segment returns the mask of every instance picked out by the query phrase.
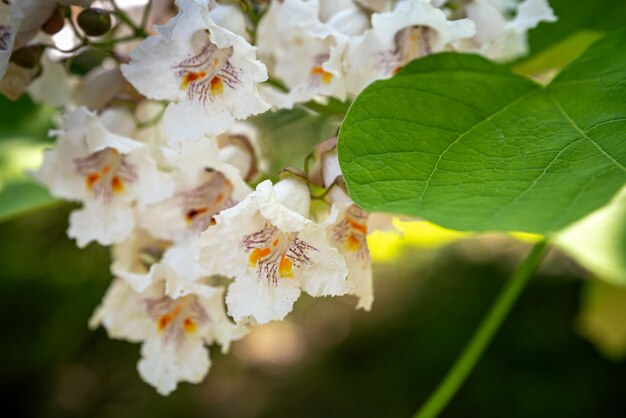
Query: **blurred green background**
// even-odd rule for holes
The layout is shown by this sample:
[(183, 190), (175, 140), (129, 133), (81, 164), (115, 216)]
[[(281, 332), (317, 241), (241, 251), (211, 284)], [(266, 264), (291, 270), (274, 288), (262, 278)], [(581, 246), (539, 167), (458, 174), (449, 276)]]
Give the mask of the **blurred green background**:
[[(164, 399), (140, 380), (135, 368), (140, 346), (108, 339), (104, 330), (88, 331), (86, 322), (110, 283), (108, 250), (94, 245), (79, 251), (65, 234), (70, 206), (52, 203), (46, 193), (31, 183), (21, 169), (37, 160), (55, 111), (34, 105), (27, 97), (15, 103), (0, 98), (0, 279), (0, 391), (6, 417), (410, 417), (435, 387), (474, 330), (484, 312), (528, 246), (510, 238), (494, 236), (465, 239), (441, 248), (406, 247), (395, 262), (376, 265), (376, 301), (372, 312), (354, 311), (354, 299), (301, 299), (288, 321), (257, 328), (245, 340), (235, 343), (227, 357), (212, 349), (213, 369), (201, 385), (182, 384), (174, 394)], [(626, 363), (605, 358), (591, 343), (581, 337), (578, 316), (581, 306), (581, 291), (589, 280), (588, 274), (561, 255), (552, 253), (538, 272), (473, 373), (442, 417), (552, 417), (622, 417), (626, 415)], [(541, 26), (530, 34), (533, 57), (521, 65), (528, 69), (547, 68), (565, 63), (591, 35), (626, 23), (626, 7), (622, 1), (552, 1), (560, 23)], [(279, 166), (301, 163), (285, 157), (306, 154), (311, 144), (334, 132), (337, 125), (332, 119), (318, 119), (312, 125), (303, 111), (275, 115), (265, 124), (266, 149)], [(33, 208), (21, 217), (15, 214)]]

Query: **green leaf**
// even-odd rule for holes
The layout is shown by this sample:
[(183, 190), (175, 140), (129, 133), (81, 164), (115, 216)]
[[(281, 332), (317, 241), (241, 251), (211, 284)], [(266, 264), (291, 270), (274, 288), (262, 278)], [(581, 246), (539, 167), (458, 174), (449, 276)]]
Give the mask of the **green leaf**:
[(60, 202), (50, 196), (46, 189), (30, 181), (22, 181), (20, 182), (12, 183), (5, 186), (0, 193), (0, 222), (22, 214), (28, 211), (35, 210), (51, 206)]
[(556, 245), (586, 268), (602, 279), (621, 286), (626, 286), (626, 186), (609, 204), (581, 219), (558, 234), (554, 241)]
[(441, 54), (414, 61), (392, 79), (373, 83), (355, 101), (341, 127), (339, 138), (339, 159), (351, 197), (364, 209), (418, 216), (450, 228), (462, 230), (513, 230), (538, 233), (547, 233), (559, 230), (603, 205), (626, 183), (626, 147), (623, 142), (626, 125), (626, 31), (619, 31), (600, 40), (557, 76), (549, 86), (543, 87), (479, 56), (456, 54)]

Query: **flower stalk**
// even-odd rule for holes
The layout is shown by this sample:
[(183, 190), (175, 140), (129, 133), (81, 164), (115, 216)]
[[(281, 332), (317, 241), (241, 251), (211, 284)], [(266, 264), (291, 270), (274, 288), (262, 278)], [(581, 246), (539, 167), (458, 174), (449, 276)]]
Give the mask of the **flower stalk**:
[(529, 254), (500, 293), (475, 333), (443, 380), (414, 416), (414, 418), (433, 418), (439, 415), (459, 389), (473, 369), (505, 319), (535, 270), (542, 260), (547, 248), (547, 240), (543, 239), (534, 246)]

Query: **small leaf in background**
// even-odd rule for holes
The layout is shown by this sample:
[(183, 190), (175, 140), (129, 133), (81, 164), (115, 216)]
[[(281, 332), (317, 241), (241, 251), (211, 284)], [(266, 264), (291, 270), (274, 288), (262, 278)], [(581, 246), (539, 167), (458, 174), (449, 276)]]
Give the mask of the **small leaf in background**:
[(600, 278), (618, 285), (626, 286), (626, 186), (608, 205), (594, 212), (565, 229), (556, 237), (554, 243), (581, 264)]
[(561, 73), (545, 88), (511, 72), (506, 68), (473, 55), (443, 54), (430, 56), (410, 64), (394, 78), (372, 84), (355, 100), (340, 130), (339, 158), (349, 191), (354, 200), (365, 209), (418, 216), (448, 228), (463, 230), (513, 230), (537, 233), (549, 233), (560, 229), (607, 203), (626, 182), (626, 148), (622, 134), (626, 128), (626, 85), (623, 81), (626, 75), (626, 30), (602, 38)]
[(586, 285), (582, 294), (581, 308), (578, 318), (578, 328), (580, 333), (594, 344), (599, 351), (609, 358), (617, 360), (626, 357), (626, 300), (626, 288), (616, 286), (600, 281), (590, 281)]
[(551, 46), (560, 42), (574, 33), (583, 29), (607, 32), (618, 29), (623, 27), (626, 20), (626, 8), (623, 0), (548, 0), (558, 18), (557, 22), (548, 24), (542, 23), (535, 29), (529, 32), (529, 42), (530, 50), (533, 55), (544, 51)]
[(38, 166), (42, 158), (42, 150), (49, 141), (48, 132), (53, 126), (52, 122), (55, 112), (52, 108), (35, 105), (26, 95), (14, 103), (0, 96), (0, 144), (0, 221), (53, 204), (57, 201), (49, 195), (47, 191), (38, 185), (25, 172)]
[(29, 211), (51, 206), (61, 202), (50, 196), (47, 190), (41, 186), (30, 181), (21, 181), (8, 184), (0, 193), (0, 222)]

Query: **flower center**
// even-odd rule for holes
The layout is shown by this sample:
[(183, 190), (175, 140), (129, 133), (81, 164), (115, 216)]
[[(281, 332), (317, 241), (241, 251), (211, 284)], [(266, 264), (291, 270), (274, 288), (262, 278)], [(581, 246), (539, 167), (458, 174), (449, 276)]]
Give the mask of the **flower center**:
[(404, 28), (396, 33), (394, 37), (394, 42), (395, 46), (393, 50), (383, 51), (379, 51), (374, 54), (380, 67), (389, 74), (393, 75), (402, 69), (404, 65), (417, 58), (432, 54), (432, 38), (437, 35), (430, 27), (418, 25)]
[(368, 214), (364, 211), (353, 204), (347, 209), (343, 219), (332, 228), (332, 240), (343, 245), (346, 250), (355, 254), (360, 259), (364, 261), (369, 261), (370, 257), (369, 250), (367, 244), (367, 226)]
[(193, 230), (200, 232), (206, 230), (210, 225), (214, 224), (214, 216), (224, 209), (233, 205), (231, 198), (233, 190), (233, 186), (220, 171), (207, 170), (208, 178), (204, 183), (183, 195), (183, 202), (184, 214), (186, 222)]
[(137, 174), (134, 166), (126, 162), (125, 157), (116, 150), (111, 148), (105, 149), (91, 154), (86, 157), (74, 159), (75, 169), (77, 173), (85, 177), (85, 188), (97, 198), (101, 198), (104, 202), (109, 202), (113, 195), (120, 194), (124, 192), (126, 184), (131, 183), (137, 180)]
[(229, 60), (233, 53), (233, 47), (221, 49), (211, 42), (208, 36), (208, 31), (198, 33), (205, 38), (201, 44), (197, 53), (185, 59), (173, 67), (175, 73), (181, 80), (180, 88), (187, 91), (187, 95), (189, 100), (205, 103), (224, 93), (224, 85), (234, 89), (240, 83), (239, 72), (236, 68), (232, 66)]
[(333, 74), (323, 69), (322, 64), (329, 59), (329, 54), (321, 54), (316, 57), (314, 65), (310, 70), (310, 74), (312, 78), (312, 83), (316, 85), (320, 83), (327, 84), (331, 83), (333, 79)]
[(196, 296), (192, 295), (188, 295), (175, 300), (165, 296), (158, 298), (149, 298), (145, 300), (146, 308), (148, 314), (155, 322), (157, 330), (162, 337), (164, 344), (174, 343), (179, 346), (187, 335), (195, 333), (198, 327), (209, 322), (210, 318)]
[(395, 75), (400, 69), (405, 65), (414, 59), (432, 54), (431, 43), (431, 39), (433, 35), (433, 30), (426, 26), (411, 26), (403, 29), (396, 33), (394, 40), (396, 47), (394, 53), (397, 57), (398, 65), (393, 71)]
[(310, 253), (319, 251), (316, 248), (299, 239), (297, 233), (283, 233), (269, 223), (261, 230), (245, 236), (242, 242), (244, 249), (249, 255), (249, 266), (256, 269), (258, 278), (268, 285), (276, 285), (279, 278), (293, 278), (294, 269), (311, 264)]

